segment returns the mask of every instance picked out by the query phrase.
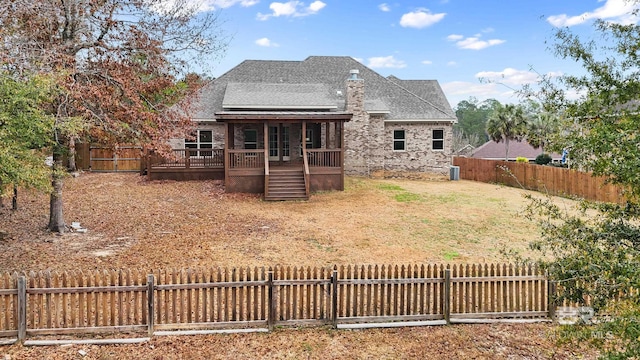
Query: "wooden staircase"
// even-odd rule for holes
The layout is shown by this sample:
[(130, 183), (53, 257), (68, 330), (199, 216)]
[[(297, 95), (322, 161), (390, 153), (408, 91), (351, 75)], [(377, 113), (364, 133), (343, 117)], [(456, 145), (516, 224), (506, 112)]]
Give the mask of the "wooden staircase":
[(270, 201), (303, 200), (309, 200), (306, 191), (304, 173), (302, 169), (289, 168), (283, 169), (272, 168), (269, 173), (268, 188), (268, 194), (265, 195), (265, 200)]

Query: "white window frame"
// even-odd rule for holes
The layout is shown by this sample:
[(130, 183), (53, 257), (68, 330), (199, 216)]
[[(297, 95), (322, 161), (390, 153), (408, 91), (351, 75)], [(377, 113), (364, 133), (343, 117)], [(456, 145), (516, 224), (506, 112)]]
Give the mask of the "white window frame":
[[(405, 129), (395, 129), (393, 130), (392, 141), (392, 148), (394, 152), (405, 152), (407, 148), (407, 138), (406, 140), (407, 133)], [(396, 132), (402, 132), (402, 138), (396, 138)], [(401, 143), (402, 145), (402, 149), (396, 149), (396, 143)]]
[[(432, 150), (435, 151), (444, 151), (445, 146), (445, 142), (444, 137), (445, 137), (445, 133), (444, 129), (432, 129)], [(440, 131), (442, 132), (442, 136), (441, 138), (437, 138), (435, 137), (436, 133), (436, 131)], [(435, 147), (436, 142), (440, 142), (442, 144), (441, 148), (437, 149)]]
[[(195, 135), (195, 139), (190, 141), (191, 140), (185, 139), (184, 145), (185, 143), (185, 149), (213, 149), (213, 131), (211, 130), (197, 129)], [(201, 141), (201, 133), (208, 132), (210, 133), (210, 141)], [(191, 155), (197, 156), (201, 155), (199, 151), (194, 153), (191, 153)], [(210, 156), (211, 152), (207, 155)]]

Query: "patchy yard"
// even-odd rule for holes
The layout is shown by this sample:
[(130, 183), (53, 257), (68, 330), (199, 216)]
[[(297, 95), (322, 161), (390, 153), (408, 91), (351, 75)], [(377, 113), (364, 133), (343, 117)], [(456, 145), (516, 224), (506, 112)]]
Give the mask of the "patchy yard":
[[(87, 174), (67, 180), (65, 192), (65, 220), (80, 222), (89, 232), (53, 235), (44, 230), (48, 214), (48, 199), (45, 195), (22, 191), (19, 199), (20, 211), (0, 210), (0, 228), (10, 235), (0, 242), (0, 270), (44, 270), (136, 268), (141, 269), (211, 266), (238, 266), (305, 265), (459, 262), (501, 262), (500, 248), (526, 249), (526, 243), (539, 234), (535, 226), (518, 215), (526, 203), (522, 190), (466, 181), (383, 180), (348, 178), (346, 191), (314, 194), (309, 202), (263, 202), (259, 196), (224, 193), (221, 184), (214, 182), (148, 182), (134, 174)], [(527, 325), (459, 325), (436, 327), (350, 331), (325, 328), (301, 329), (280, 329), (268, 334), (250, 334), (168, 337), (154, 337), (151, 342), (137, 345), (36, 347), (0, 346), (0, 358), (95, 359), (234, 359), (238, 358), (311, 359), (507, 358), (546, 359), (593, 358), (593, 352), (571, 346), (557, 347), (550, 335), (554, 327), (547, 324)]]
[(535, 226), (518, 215), (526, 203), (523, 190), (467, 181), (424, 181), (347, 178), (346, 191), (314, 194), (309, 202), (263, 202), (259, 196), (239, 194), (225, 194), (220, 182), (149, 182), (135, 174), (98, 174), (86, 173), (77, 178), (68, 178), (64, 193), (66, 223), (78, 222), (89, 231), (56, 236), (45, 231), (48, 214), (48, 197), (42, 194), (22, 191), (19, 197), (20, 210), (16, 212), (1, 208), (0, 228), (10, 235), (0, 242), (0, 270), (15, 270), (119, 268), (157, 268), (172, 267), (306, 265), (459, 262), (502, 262), (500, 248), (526, 249), (526, 244), (538, 234)]

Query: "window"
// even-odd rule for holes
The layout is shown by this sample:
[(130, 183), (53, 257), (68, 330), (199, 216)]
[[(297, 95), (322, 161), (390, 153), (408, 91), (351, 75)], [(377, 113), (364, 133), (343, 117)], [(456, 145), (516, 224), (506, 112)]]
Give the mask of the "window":
[(438, 129), (432, 131), (432, 149), (435, 150), (444, 150), (444, 130), (440, 129)]
[[(195, 138), (191, 140), (187, 139), (185, 141), (185, 148), (190, 149), (209, 149), (213, 148), (213, 139), (211, 130), (196, 130)], [(194, 151), (189, 154), (192, 156), (211, 156), (211, 152), (196, 152)]]
[(406, 143), (405, 130), (394, 130), (393, 133), (393, 150), (396, 151), (405, 151), (406, 149)]
[(244, 131), (244, 148), (247, 149), (257, 149), (257, 130), (253, 129), (247, 129), (245, 130)]

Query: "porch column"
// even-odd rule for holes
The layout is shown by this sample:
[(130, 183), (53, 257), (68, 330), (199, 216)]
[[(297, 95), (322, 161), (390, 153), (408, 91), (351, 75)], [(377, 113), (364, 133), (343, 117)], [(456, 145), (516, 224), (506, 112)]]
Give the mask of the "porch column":
[(224, 141), (224, 150), (223, 154), (224, 158), (225, 178), (225, 185), (228, 186), (229, 182), (229, 172), (230, 158), (229, 149), (231, 148), (230, 137), (232, 123), (226, 123), (226, 126), (224, 126), (225, 133), (224, 136), (225, 140)]
[(264, 146), (263, 146), (265, 153), (265, 161), (267, 161), (269, 156), (269, 136), (268, 132), (269, 128), (269, 125), (267, 121), (264, 121), (263, 129), (264, 128), (263, 134)]
[(278, 159), (280, 164), (283, 164), (283, 147), (284, 149), (283, 128), (284, 128), (282, 123), (278, 123), (277, 125), (278, 129), (278, 151), (279, 159)]
[(303, 120), (302, 125), (301, 135), (302, 141), (301, 145), (303, 149), (302, 152), (303, 156), (304, 155), (306, 147), (306, 121)]

